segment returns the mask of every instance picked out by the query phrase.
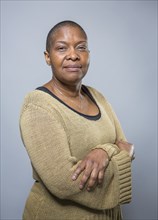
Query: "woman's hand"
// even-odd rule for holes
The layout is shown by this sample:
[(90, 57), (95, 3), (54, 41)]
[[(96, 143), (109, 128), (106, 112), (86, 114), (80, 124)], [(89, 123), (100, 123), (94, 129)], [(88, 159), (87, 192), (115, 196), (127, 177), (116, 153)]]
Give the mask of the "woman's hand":
[(79, 188), (82, 189), (84, 188), (87, 183), (87, 190), (89, 191), (94, 188), (97, 184), (101, 185), (103, 181), (104, 175), (105, 170), (108, 165), (109, 161), (107, 153), (102, 149), (94, 149), (86, 156), (78, 166), (74, 173), (73, 172), (72, 180), (74, 180), (74, 181), (78, 178), (81, 173), (83, 173), (83, 175), (80, 182)]
[(128, 142), (120, 140), (121, 141), (117, 141), (116, 144), (119, 148), (120, 150), (124, 150), (128, 152), (129, 156), (133, 159), (135, 158), (134, 151), (134, 145)]

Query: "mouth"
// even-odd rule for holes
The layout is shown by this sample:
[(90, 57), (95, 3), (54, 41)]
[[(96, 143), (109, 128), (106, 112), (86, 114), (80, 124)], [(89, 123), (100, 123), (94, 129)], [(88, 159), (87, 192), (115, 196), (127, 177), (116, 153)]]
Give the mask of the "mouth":
[(65, 65), (64, 68), (65, 69), (70, 72), (76, 72), (80, 71), (80, 70), (82, 66), (80, 65), (75, 64), (71, 65)]

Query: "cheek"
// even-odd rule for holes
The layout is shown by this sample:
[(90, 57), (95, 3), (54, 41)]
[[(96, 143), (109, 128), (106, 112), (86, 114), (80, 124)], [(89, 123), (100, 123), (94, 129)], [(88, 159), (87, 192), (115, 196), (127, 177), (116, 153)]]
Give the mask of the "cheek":
[(87, 67), (88, 68), (90, 63), (90, 59), (89, 55), (87, 55), (83, 57), (83, 61), (85, 68)]
[(52, 56), (51, 59), (51, 63), (52, 67), (56, 68), (60, 68), (62, 63), (62, 59), (60, 57), (56, 56)]

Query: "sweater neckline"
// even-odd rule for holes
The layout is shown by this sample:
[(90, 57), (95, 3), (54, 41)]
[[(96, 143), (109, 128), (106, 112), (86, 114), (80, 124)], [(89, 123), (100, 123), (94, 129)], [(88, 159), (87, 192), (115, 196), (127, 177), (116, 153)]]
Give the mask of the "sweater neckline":
[(39, 90), (49, 94), (50, 95), (54, 98), (58, 100), (61, 103), (67, 107), (74, 112), (81, 116), (90, 120), (95, 120), (95, 121), (100, 119), (101, 115), (101, 112), (99, 107), (93, 96), (89, 90), (85, 85), (82, 85), (82, 88), (81, 88), (83, 92), (87, 94), (92, 101), (97, 107), (99, 111), (100, 112), (96, 115), (90, 115), (84, 114), (76, 110), (68, 105), (58, 97), (52, 92), (50, 90), (43, 86), (37, 87), (36, 90)]

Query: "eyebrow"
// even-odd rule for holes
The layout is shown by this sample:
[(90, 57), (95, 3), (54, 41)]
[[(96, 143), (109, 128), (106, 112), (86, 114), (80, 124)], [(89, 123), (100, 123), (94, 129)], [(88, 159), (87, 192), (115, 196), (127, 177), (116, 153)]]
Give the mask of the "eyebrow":
[[(87, 43), (87, 41), (86, 40), (82, 40), (78, 42), (77, 43), (77, 44), (82, 43)], [(54, 43), (60, 43), (67, 44), (67, 42), (65, 41), (57, 41)]]

